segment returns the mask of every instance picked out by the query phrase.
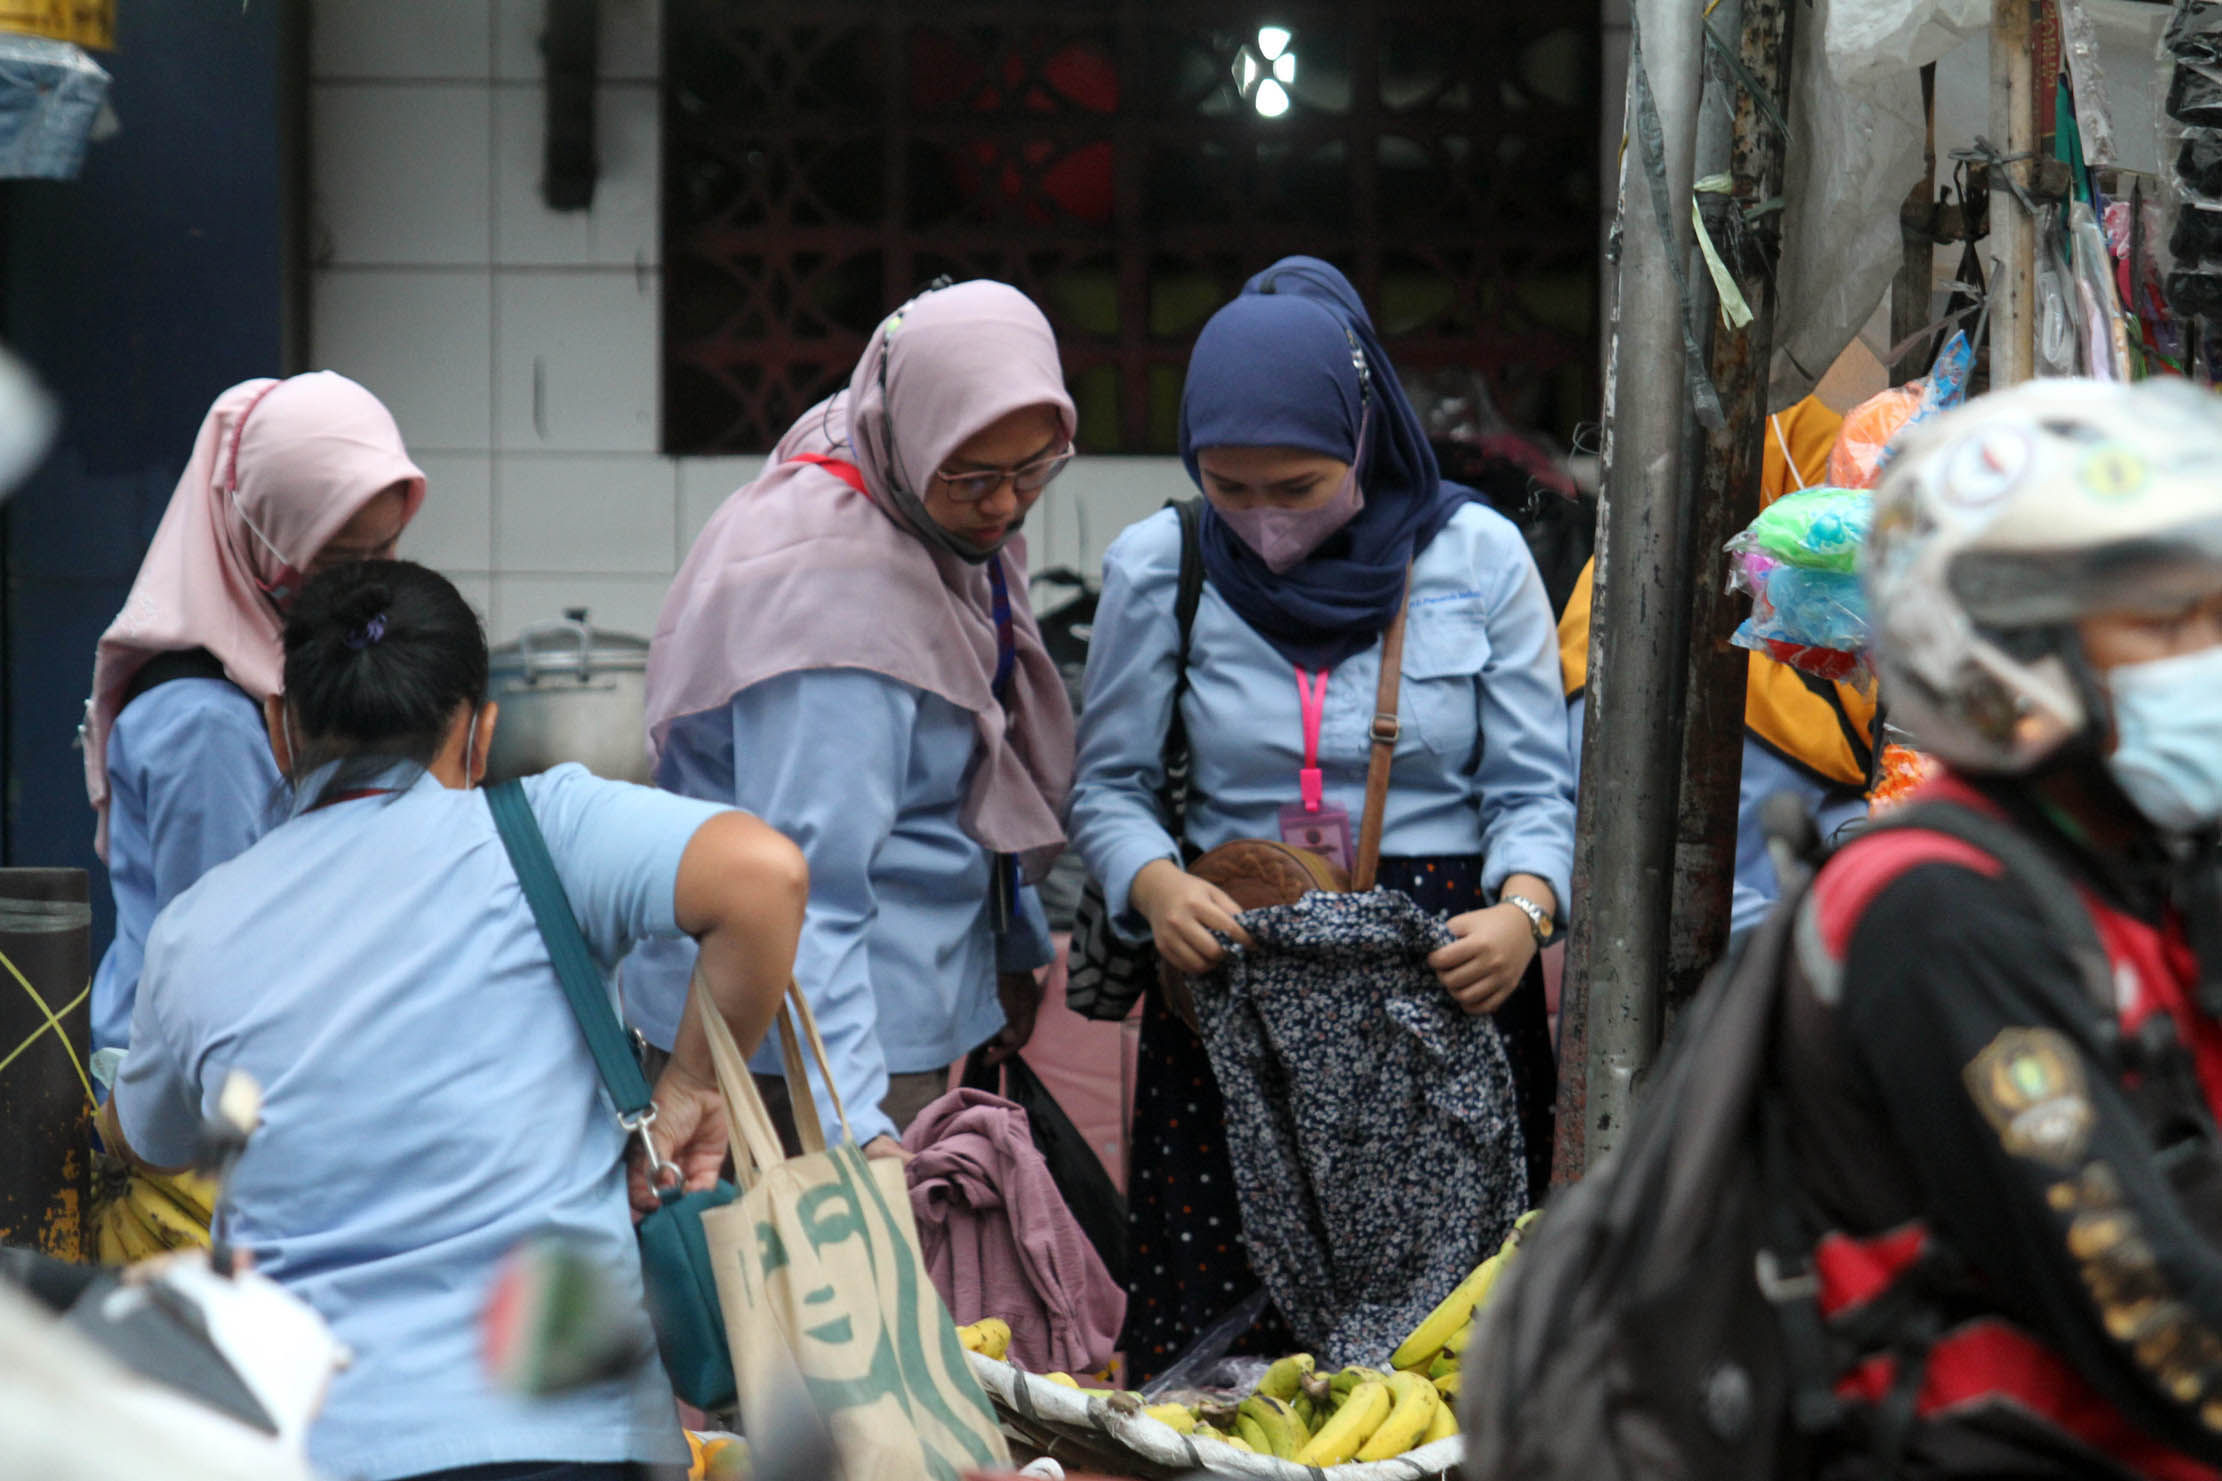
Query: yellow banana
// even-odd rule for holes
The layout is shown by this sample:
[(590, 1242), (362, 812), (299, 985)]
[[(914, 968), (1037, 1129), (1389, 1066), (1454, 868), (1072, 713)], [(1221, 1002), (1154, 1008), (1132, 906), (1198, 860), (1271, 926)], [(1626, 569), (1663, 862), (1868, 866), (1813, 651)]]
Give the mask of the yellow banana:
[(1314, 1372), (1316, 1364), (1311, 1354), (1302, 1353), (1280, 1358), (1272, 1364), (1258, 1384), (1256, 1392), (1284, 1402), (1293, 1401), (1304, 1379)]
[(960, 1340), (965, 1349), (999, 1361), (1004, 1359), (1007, 1353), (1011, 1335), (1009, 1325), (1000, 1319), (986, 1318), (959, 1329)]
[(107, 1207), (107, 1217), (117, 1232), (126, 1261), (135, 1261), (163, 1253), (168, 1249), (161, 1236), (149, 1223), (127, 1195), (111, 1202)]
[(1455, 1435), (1460, 1431), (1454, 1408), (1450, 1403), (1438, 1404), (1435, 1416), (1420, 1443), (1424, 1445)]
[(1245, 1452), (1256, 1453), (1257, 1448), (1238, 1433), (1230, 1433), (1213, 1436), (1223, 1443)]
[(1346, 1401), (1299, 1453), (1296, 1459), (1298, 1464), (1325, 1467), (1341, 1464), (1356, 1455), (1391, 1412), (1392, 1400), (1388, 1385), (1377, 1379), (1366, 1379), (1352, 1388)]
[(1266, 1443), (1264, 1448), (1278, 1458), (1292, 1459), (1309, 1439), (1309, 1433), (1287, 1403), (1259, 1392), (1243, 1400), (1238, 1408), (1238, 1426), (1241, 1418), (1248, 1418), (1256, 1424)]
[(120, 1266), (128, 1263), (129, 1257), (125, 1254), (121, 1238), (112, 1219), (96, 1216), (95, 1223), (96, 1227), (95, 1234), (98, 1258), (101, 1264), (111, 1266)]
[(1426, 1369), (1423, 1375), (1432, 1380), (1460, 1370), (1460, 1359), (1446, 1350), (1439, 1354)]
[(1260, 1454), (1274, 1454), (1272, 1443), (1259, 1422), (1251, 1414), (1243, 1414), (1238, 1416), (1235, 1432), (1250, 1449)]
[(1194, 1433), (1197, 1427), (1197, 1418), (1193, 1411), (1181, 1404), (1167, 1403), (1147, 1407), (1142, 1412), (1149, 1417), (1167, 1425), (1178, 1433), (1185, 1434)]
[(147, 1225), (167, 1249), (205, 1248), (209, 1241), (208, 1225), (192, 1217), (179, 1203), (145, 1180), (135, 1180), (127, 1204)]
[(1461, 1391), (1461, 1374), (1456, 1372), (1435, 1379), (1432, 1384), (1445, 1399), (1455, 1401)]
[(1058, 1371), (1047, 1373), (1041, 1376), (1047, 1381), (1070, 1389), (1078, 1390), (1081, 1386), (1076, 1379), (1068, 1373)]
[(1461, 1327), (1444, 1343), (1443, 1352), (1453, 1356), (1461, 1356), (1475, 1334), (1478, 1321), (1470, 1320)]
[(189, 1169), (170, 1174), (153, 1174), (141, 1170), (134, 1175), (134, 1182), (148, 1185), (177, 1203), (189, 1218), (204, 1227), (210, 1223), (219, 1188), (213, 1180)]
[(1369, 1380), (1385, 1382), (1387, 1375), (1379, 1370), (1363, 1366), (1353, 1365), (1342, 1370), (1330, 1380), (1330, 1393), (1335, 1403), (1339, 1406), (1359, 1384)]
[(1394, 1399), (1393, 1408), (1358, 1450), (1357, 1459), (1362, 1462), (1385, 1460), (1404, 1453), (1420, 1442), (1431, 1425), (1435, 1414), (1442, 1406), (1442, 1397), (1429, 1380), (1411, 1373), (1400, 1372), (1390, 1376), (1389, 1390)]
[(1515, 1234), (1523, 1233), (1537, 1221), (1542, 1215), (1543, 1211), (1540, 1206), (1524, 1213), (1516, 1219), (1513, 1228)]
[(1291, 1405), (1297, 1419), (1303, 1425), (1307, 1435), (1314, 1431), (1319, 1421), (1318, 1407), (1315, 1401), (1309, 1393), (1300, 1393)]
[(1399, 1369), (1424, 1368), (1455, 1332), (1470, 1321), (1477, 1306), (1485, 1299), (1504, 1261), (1504, 1251), (1500, 1250), (1483, 1261), (1431, 1311), (1395, 1351), (1391, 1359), (1392, 1366)]

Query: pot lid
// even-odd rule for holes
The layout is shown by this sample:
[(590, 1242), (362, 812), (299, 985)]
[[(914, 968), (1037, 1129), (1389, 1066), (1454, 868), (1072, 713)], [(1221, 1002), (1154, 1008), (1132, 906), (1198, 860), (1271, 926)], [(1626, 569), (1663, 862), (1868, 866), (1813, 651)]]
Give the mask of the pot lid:
[(566, 608), (562, 617), (531, 624), (514, 639), (491, 650), (489, 658), (492, 679), (530, 684), (544, 680), (567, 679), (582, 682), (602, 673), (645, 672), (650, 645), (646, 639), (592, 627), (587, 607)]

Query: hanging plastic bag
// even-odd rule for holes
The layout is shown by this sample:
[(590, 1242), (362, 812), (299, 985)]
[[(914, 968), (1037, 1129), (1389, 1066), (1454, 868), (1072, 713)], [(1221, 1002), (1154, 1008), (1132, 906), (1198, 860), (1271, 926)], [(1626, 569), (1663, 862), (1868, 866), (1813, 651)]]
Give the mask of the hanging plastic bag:
[(1855, 569), (1858, 552), (1873, 518), (1873, 497), (1867, 490), (1821, 486), (1790, 492), (1766, 507), (1747, 529), (1728, 542), (1731, 553), (1760, 552), (1780, 562), (1812, 569), (1848, 572)]

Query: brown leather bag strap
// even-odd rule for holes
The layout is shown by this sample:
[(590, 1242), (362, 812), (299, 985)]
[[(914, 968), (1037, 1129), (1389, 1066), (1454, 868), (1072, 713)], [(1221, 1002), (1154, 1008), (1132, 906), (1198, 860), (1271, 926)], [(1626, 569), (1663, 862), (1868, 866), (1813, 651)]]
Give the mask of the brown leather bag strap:
[(1357, 856), (1349, 885), (1353, 893), (1373, 889), (1378, 867), (1386, 798), (1394, 752), (1402, 732), (1398, 713), (1403, 642), (1411, 595), (1411, 576), (1408, 562), (1403, 602), (1383, 638), (1375, 714), (1370, 728), (1371, 750)]

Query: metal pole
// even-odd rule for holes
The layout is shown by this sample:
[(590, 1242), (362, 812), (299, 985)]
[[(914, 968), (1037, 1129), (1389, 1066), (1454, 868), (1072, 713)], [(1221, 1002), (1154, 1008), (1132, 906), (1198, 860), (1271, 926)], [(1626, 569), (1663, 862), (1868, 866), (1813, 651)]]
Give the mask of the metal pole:
[[(1572, 1177), (1619, 1140), (1637, 1085), (1658, 1047), (1667, 941), (1690, 577), (1684, 556), (1685, 440), (1689, 403), (1679, 267), (1691, 253), (1691, 184), (1701, 58), (1701, 0), (1635, 0), (1628, 147), (1623, 160), (1620, 266), (1605, 437), (1605, 494), (1596, 564), (1592, 653), (1586, 699), (1578, 874), (1588, 884), (1575, 912), (1567, 979), (1569, 992), (1586, 994), (1585, 1073), (1562, 1082), (1557, 1179)], [(1657, 197), (1646, 169), (1638, 90), (1646, 78), (1657, 113), (1664, 173)], [(1661, 203), (1671, 227), (1664, 241), (1656, 225)]]
[(1795, 0), (1742, 0), (1734, 13), (1726, 0), (1712, 16), (1717, 35), (1734, 40), (1743, 71), (1766, 96), (1764, 104), (1718, 65), (1708, 75), (1723, 101), (1733, 99), (1733, 122), (1714, 139), (1714, 109), (1709, 106), (1700, 132), (1701, 170), (1714, 164), (1706, 155), (1715, 146), (1730, 188), (1700, 195), (1703, 222), (1750, 318), (1745, 324), (1713, 323), (1709, 368), (1724, 410), (1725, 426), (1704, 434), (1691, 507), (1688, 564), (1692, 578), (1681, 774), (1678, 796), (1673, 915), (1667, 965), (1667, 1008), (1671, 1014), (1690, 999), (1726, 948), (1730, 924), (1738, 825), (1748, 654), (1729, 641), (1745, 604), (1726, 590), (1726, 542), (1758, 514), (1769, 415), (1768, 396), (1782, 212), (1759, 209), (1782, 194), (1787, 141), (1772, 117), (1787, 119)]
[[(2004, 180), (1992, 180), (1989, 200), (1990, 300), (1990, 386), (2001, 388), (2029, 379), (2033, 370), (2034, 224)], [(2036, 122), (2033, 107), (2033, 0), (1995, 0), (1989, 44), (1989, 135), (2008, 159), (2033, 153), (2036, 141)], [(2032, 160), (2020, 159), (2002, 168), (2026, 189), (2033, 178)]]

